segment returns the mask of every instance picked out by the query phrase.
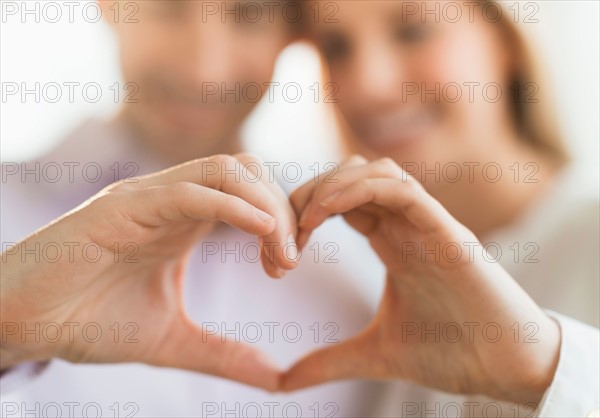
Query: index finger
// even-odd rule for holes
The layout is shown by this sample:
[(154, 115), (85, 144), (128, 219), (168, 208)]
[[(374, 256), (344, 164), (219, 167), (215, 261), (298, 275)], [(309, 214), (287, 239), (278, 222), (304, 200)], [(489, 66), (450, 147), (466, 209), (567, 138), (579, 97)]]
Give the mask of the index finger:
[(332, 169), (319, 174), (315, 179), (307, 182), (292, 192), (290, 196), (290, 201), (295, 211), (297, 216), (300, 216), (311, 200), (316, 187), (320, 184), (325, 183), (338, 183), (337, 174), (339, 172), (350, 167), (354, 167), (366, 164), (369, 160), (359, 155), (353, 155), (339, 165), (337, 165)]
[(282, 277), (284, 270), (295, 268), (298, 251), (295, 241), (296, 231), (296, 218), (289, 206), (289, 202), (282, 191), (277, 191), (278, 185), (268, 185), (252, 167), (256, 166), (261, 167), (260, 160), (250, 155), (241, 154), (236, 156), (220, 155), (188, 162), (171, 168), (152, 175), (141, 177), (133, 187), (145, 187), (183, 182), (195, 183), (239, 198), (274, 217), (277, 221), (275, 228), (265, 235), (263, 241), (267, 250), (266, 255), (278, 269), (268, 269), (267, 273), (273, 277)]
[[(292, 192), (290, 196), (290, 202), (295, 212), (297, 217), (300, 217), (307, 209), (312, 200), (317, 189), (327, 183), (339, 183), (338, 173), (341, 173), (350, 168), (367, 164), (369, 160), (359, 155), (353, 155), (338, 166), (321, 174), (313, 180), (309, 181)], [(310, 235), (310, 231), (304, 229), (299, 225), (298, 230), (297, 243), (301, 249), (306, 243)]]

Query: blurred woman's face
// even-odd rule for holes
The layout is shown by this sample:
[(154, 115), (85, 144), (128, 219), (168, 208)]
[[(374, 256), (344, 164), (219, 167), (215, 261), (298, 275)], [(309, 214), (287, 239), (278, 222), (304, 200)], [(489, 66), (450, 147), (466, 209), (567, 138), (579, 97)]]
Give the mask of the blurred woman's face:
[(468, 2), (339, 1), (337, 12), (329, 5), (330, 19), (325, 19), (328, 2), (321, 2), (320, 20), (310, 16), (309, 35), (321, 50), (329, 70), (330, 80), (338, 85), (338, 105), (353, 135), (351, 144), (355, 151), (371, 157), (390, 156), (400, 163), (416, 163), (433, 169), (435, 163), (482, 161), (488, 154), (491, 162), (507, 131), (514, 129), (510, 103), (513, 94), (509, 87), (513, 65), (506, 47), (507, 42), (500, 23), (490, 23), (495, 17), (494, 9), (487, 8), (484, 15), (481, 6), (465, 6)]
[(241, 0), (222, 2), (183, 0), (152, 0), (121, 3), (118, 22), (114, 23), (116, 3), (100, 1), (104, 6), (104, 13), (114, 26), (119, 44), (122, 69), (125, 81), (135, 83), (135, 95), (133, 85), (124, 94), (131, 93), (136, 103), (125, 102), (126, 114), (135, 120), (137, 125), (166, 141), (170, 141), (174, 149), (178, 149), (189, 158), (193, 157), (195, 147), (201, 144), (205, 151), (212, 142), (217, 148), (219, 142), (234, 137), (242, 122), (253, 109), (271, 78), (277, 56), (290, 40), (291, 24), (282, 12), (282, 5), (269, 9), (267, 2)]

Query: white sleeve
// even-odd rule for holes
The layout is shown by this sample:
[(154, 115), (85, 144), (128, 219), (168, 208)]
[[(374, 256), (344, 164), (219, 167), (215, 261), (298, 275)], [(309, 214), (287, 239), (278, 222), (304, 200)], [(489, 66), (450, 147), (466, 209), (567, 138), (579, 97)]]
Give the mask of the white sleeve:
[(0, 393), (5, 394), (17, 390), (32, 380), (43, 372), (48, 366), (49, 362), (32, 362), (28, 363), (23, 363), (15, 366), (3, 371), (0, 377)]
[(539, 406), (539, 417), (600, 417), (600, 398), (600, 333), (598, 329), (573, 319), (552, 311), (546, 311), (548, 315), (558, 322), (561, 328), (561, 344), (559, 361), (555, 375)]

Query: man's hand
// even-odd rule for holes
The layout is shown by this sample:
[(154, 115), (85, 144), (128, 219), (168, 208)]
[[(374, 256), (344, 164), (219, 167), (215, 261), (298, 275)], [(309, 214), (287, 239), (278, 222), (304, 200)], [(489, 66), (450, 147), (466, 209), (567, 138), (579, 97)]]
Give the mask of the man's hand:
[[(182, 289), (187, 257), (194, 244), (208, 234), (220, 221), (258, 237), (262, 246), (262, 263), (269, 276), (281, 277), (286, 270), (294, 268), (296, 217), (284, 193), (265, 179), (257, 179), (251, 168), (258, 163), (253, 157), (245, 155), (229, 156), (224, 155), (189, 162), (158, 173), (113, 184), (74, 210), (41, 229), (2, 255), (1, 308), (2, 328), (1, 369), (23, 362), (57, 357), (73, 362), (99, 363), (138, 362), (159, 366), (180, 368), (223, 377), (270, 390), (277, 390), (279, 371), (263, 355), (247, 345), (221, 341), (220, 336), (208, 335), (188, 318), (183, 307)], [(38, 262), (23, 261), (22, 250), (34, 248), (49, 248), (48, 244), (75, 248), (71, 255), (64, 254), (55, 262), (44, 257)], [(26, 333), (37, 328), (51, 333), (40, 339)], [(129, 329), (113, 329), (127, 323)], [(97, 330), (104, 333), (97, 342)], [(58, 331), (63, 337), (54, 341)]]

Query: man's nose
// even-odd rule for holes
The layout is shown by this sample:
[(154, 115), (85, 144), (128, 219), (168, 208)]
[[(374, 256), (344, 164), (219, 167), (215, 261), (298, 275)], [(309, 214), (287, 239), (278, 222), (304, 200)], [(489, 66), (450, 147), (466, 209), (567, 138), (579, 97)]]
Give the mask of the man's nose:
[(354, 71), (353, 76), (354, 82), (354, 86), (364, 99), (373, 105), (384, 104), (397, 101), (401, 93), (402, 85), (406, 73), (405, 64), (401, 58), (399, 51), (395, 51), (392, 47), (382, 42), (364, 41), (355, 54), (353, 65)]
[(186, 49), (186, 62), (189, 73), (190, 79), (200, 83), (211, 82), (221, 83), (224, 82), (233, 82), (232, 77), (235, 72), (235, 65), (239, 65), (235, 61), (232, 56), (234, 49), (232, 43), (236, 41), (231, 37), (231, 31), (228, 24), (222, 23), (218, 20), (214, 22), (198, 23), (192, 24), (187, 32)]

